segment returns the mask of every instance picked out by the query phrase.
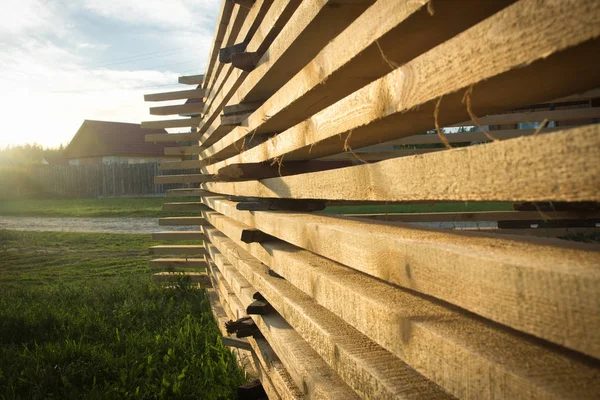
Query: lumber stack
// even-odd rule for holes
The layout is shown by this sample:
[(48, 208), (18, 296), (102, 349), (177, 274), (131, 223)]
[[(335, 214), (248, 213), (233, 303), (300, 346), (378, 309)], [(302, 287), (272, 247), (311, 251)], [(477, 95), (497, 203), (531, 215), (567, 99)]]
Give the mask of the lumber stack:
[[(157, 182), (181, 183), (167, 197), (192, 197), (190, 203), (165, 203), (164, 211), (197, 210), (196, 219), (163, 218), (160, 224), (198, 224), (202, 230), (184, 238), (203, 241), (204, 246), (157, 248), (155, 254), (205, 254), (213, 308), (225, 336), (224, 343), (250, 351), (253, 370), (269, 398), (385, 399), (400, 398), (599, 398), (600, 390), (600, 252), (597, 244), (600, 213), (600, 68), (600, 3), (589, 0), (493, 0), (468, 4), (461, 0), (399, 2), (390, 0), (352, 1), (223, 1), (212, 49), (202, 78), (179, 78), (196, 86), (193, 90), (153, 95), (149, 99), (188, 99), (190, 107), (151, 108), (151, 113), (188, 113), (184, 119), (147, 123), (148, 127), (191, 127), (190, 132), (146, 136), (149, 141), (174, 142), (165, 154), (180, 154), (189, 159), (161, 165), (163, 169), (189, 169), (191, 174), (157, 177)], [(510, 204), (510, 208), (452, 212), (466, 202), (470, 205)], [(435, 204), (434, 211), (405, 212), (400, 206), (425, 207)]]

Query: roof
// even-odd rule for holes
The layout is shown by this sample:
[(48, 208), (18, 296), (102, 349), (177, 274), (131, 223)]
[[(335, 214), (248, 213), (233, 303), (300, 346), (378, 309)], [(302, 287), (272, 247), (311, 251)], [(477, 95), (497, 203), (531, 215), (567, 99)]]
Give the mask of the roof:
[(69, 144), (64, 150), (63, 157), (67, 159), (102, 156), (119, 155), (152, 155), (160, 156), (164, 155), (164, 148), (169, 144), (145, 142), (145, 135), (152, 133), (168, 133), (163, 129), (141, 129), (141, 124), (104, 121), (85, 120)]

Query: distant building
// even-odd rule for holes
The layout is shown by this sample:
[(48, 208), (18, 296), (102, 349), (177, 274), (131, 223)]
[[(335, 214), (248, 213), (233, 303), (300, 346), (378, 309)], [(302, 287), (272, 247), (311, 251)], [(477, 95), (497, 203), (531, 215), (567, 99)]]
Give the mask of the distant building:
[(71, 165), (124, 163), (129, 164), (149, 163), (161, 160), (179, 160), (181, 157), (164, 157), (164, 148), (170, 145), (169, 143), (153, 143), (145, 141), (145, 135), (152, 133), (168, 133), (164, 130), (142, 129), (140, 124), (103, 121), (85, 120), (65, 150), (62, 156)]

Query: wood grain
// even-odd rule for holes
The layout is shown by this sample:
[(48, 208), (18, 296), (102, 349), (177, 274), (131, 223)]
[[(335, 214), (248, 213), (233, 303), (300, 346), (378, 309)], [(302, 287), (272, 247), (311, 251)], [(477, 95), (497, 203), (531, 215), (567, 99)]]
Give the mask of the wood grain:
[(390, 225), (379, 222), (314, 214), (277, 212), (252, 212), (236, 210), (236, 202), (230, 202), (218, 197), (205, 197), (203, 201), (211, 207), (234, 220), (322, 256), (388, 282), (438, 298), (495, 321), (575, 350), (600, 358), (600, 321), (596, 316), (600, 314), (600, 302), (595, 293), (600, 289), (600, 253), (597, 246), (547, 239), (521, 239), (472, 233), (463, 233), (397, 224)]

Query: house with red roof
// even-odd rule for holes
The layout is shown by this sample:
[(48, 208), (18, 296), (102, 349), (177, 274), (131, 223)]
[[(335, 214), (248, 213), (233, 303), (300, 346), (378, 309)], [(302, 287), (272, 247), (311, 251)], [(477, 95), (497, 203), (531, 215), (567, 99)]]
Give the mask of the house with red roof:
[(125, 163), (129, 164), (150, 163), (162, 160), (179, 160), (181, 157), (164, 156), (164, 149), (169, 143), (154, 143), (145, 141), (145, 135), (153, 133), (168, 133), (162, 129), (142, 129), (140, 124), (105, 121), (85, 120), (69, 144), (64, 150), (63, 157), (71, 165)]

